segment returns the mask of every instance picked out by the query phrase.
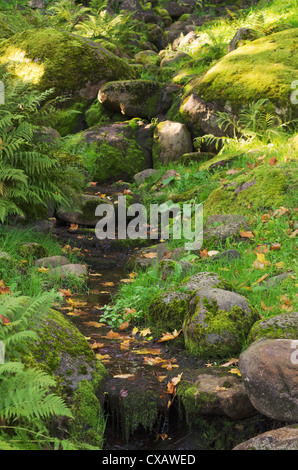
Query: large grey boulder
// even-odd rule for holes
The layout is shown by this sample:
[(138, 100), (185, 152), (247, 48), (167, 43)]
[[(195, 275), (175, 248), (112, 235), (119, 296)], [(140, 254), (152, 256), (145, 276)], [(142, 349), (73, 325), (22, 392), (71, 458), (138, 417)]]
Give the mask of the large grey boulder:
[(286, 339), (271, 339), (254, 342), (240, 355), (239, 362), (239, 367), (245, 386), (251, 401), (255, 408), (261, 413), (273, 419), (290, 422), (298, 423), (298, 340)]
[(213, 357), (229, 357), (240, 353), (243, 346), (243, 342), (248, 334), (252, 326), (259, 318), (255, 310), (251, 307), (246, 298), (237, 293), (218, 288), (205, 287), (200, 289), (195, 292), (189, 304), (189, 310), (183, 324), (183, 330), (186, 346), (189, 351), (197, 356), (206, 358)]

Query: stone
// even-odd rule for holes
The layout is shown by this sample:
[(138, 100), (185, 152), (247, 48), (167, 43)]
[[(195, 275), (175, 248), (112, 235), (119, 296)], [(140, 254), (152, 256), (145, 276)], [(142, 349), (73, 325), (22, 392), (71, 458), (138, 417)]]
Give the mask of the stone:
[(191, 137), (185, 125), (181, 123), (167, 120), (159, 123), (156, 127), (155, 132), (155, 137), (156, 141), (155, 146), (157, 155), (155, 159), (163, 164), (167, 164), (173, 161), (177, 161), (180, 157), (186, 153), (192, 152), (193, 149)]
[(193, 354), (197, 356), (206, 358), (217, 357), (229, 357), (240, 353), (243, 346), (243, 340), (248, 334), (253, 324), (259, 319), (259, 315), (250, 305), (246, 298), (237, 293), (228, 291), (220, 288), (213, 288), (207, 287), (196, 290), (189, 304), (189, 310), (183, 325), (183, 331), (186, 348)]
[(56, 268), (56, 267), (65, 265), (70, 264), (69, 260), (66, 257), (62, 256), (50, 256), (52, 257), (47, 257), (36, 260), (35, 265), (38, 266), (48, 268)]
[(270, 318), (265, 318), (255, 323), (249, 333), (247, 340), (248, 345), (256, 341), (266, 339), (290, 339), (294, 340), (298, 338), (298, 312), (285, 312), (279, 315), (276, 315)]
[(241, 259), (242, 255), (241, 254), (238, 250), (233, 249), (229, 249), (222, 252), (211, 257), (213, 258), (209, 259), (211, 258), (208, 258), (208, 262), (213, 261), (215, 262), (218, 261), (229, 263), (237, 259)]
[(45, 1), (46, 0), (31, 0), (27, 3), (30, 8), (35, 9), (45, 9), (46, 6)]
[(185, 316), (187, 312), (188, 302), (190, 297), (190, 293), (176, 292), (167, 292), (154, 296), (150, 304), (148, 312), (148, 322), (158, 333), (171, 332), (175, 330), (179, 331), (182, 327)]
[(263, 36), (261, 33), (250, 28), (243, 27), (238, 30), (233, 38), (230, 43), (228, 51), (229, 53), (248, 42), (254, 41), (254, 40), (258, 39)]
[(298, 425), (291, 425), (280, 428), (271, 430), (264, 433), (258, 435), (238, 445), (232, 449), (236, 451), (247, 450), (267, 450), (271, 451), (282, 450), (298, 450)]
[(174, 19), (178, 19), (184, 13), (185, 13), (183, 6), (176, 2), (172, 1), (169, 1), (165, 7), (165, 8), (168, 12), (170, 16)]
[(132, 256), (128, 263), (128, 265), (132, 267), (145, 268), (158, 265), (161, 260), (162, 260), (165, 253), (169, 251), (166, 243), (161, 243), (139, 250), (136, 254)]
[(34, 242), (29, 242), (31, 243), (27, 243), (20, 245), (17, 249), (17, 253), (22, 257), (26, 259), (31, 259), (36, 260), (41, 258), (47, 256), (47, 251), (41, 244)]
[(152, 167), (152, 140), (153, 130), (150, 124), (145, 124), (141, 121), (137, 120), (121, 123), (108, 124), (94, 127), (83, 132), (81, 141), (79, 147), (82, 153), (87, 146), (93, 146), (95, 156), (94, 167), (94, 180), (100, 183), (105, 182), (114, 182), (119, 180), (130, 181), (133, 175), (144, 170)]
[(87, 276), (88, 272), (86, 266), (79, 264), (67, 264), (54, 268), (50, 270), (50, 275), (59, 277), (62, 279), (64, 279), (70, 276), (80, 277), (84, 277)]
[(224, 184), (212, 191), (208, 197), (204, 205), (204, 215), (231, 213), (230, 214), (244, 215), (252, 211), (265, 211), (286, 205), (287, 197), (287, 189), (295, 184), (297, 178), (292, 168), (287, 171), (270, 165), (261, 165), (242, 175), (236, 175), (229, 184)]
[(185, 290), (192, 292), (204, 288), (218, 288), (232, 290), (232, 285), (219, 276), (217, 273), (207, 272), (200, 272), (190, 276), (183, 280), (179, 287)]
[(262, 281), (260, 285), (269, 289), (274, 287), (279, 284), (287, 280), (292, 276), (295, 276), (295, 272), (294, 271), (290, 271), (290, 272), (283, 273), (269, 278)]
[(190, 57), (189, 55), (181, 51), (178, 51), (166, 56), (161, 60), (160, 67), (163, 68), (168, 66), (172, 66), (178, 63), (182, 60)]
[[(40, 91), (44, 91), (55, 87), (54, 96), (69, 94), (89, 99), (95, 99), (101, 85), (106, 81), (136, 78), (136, 71), (123, 60), (100, 45), (89, 40), (55, 28), (41, 28), (23, 31), (2, 42), (0, 48), (0, 64), (5, 64), (8, 71), (13, 75), (24, 78)], [(15, 62), (15, 54), (22, 50), (19, 60)]]
[(192, 420), (200, 416), (225, 416), (233, 420), (239, 420), (253, 416), (257, 413), (250, 401), (243, 384), (240, 379), (227, 373), (219, 374), (214, 372), (208, 374), (200, 373), (195, 382), (190, 384), (182, 381), (178, 386), (178, 397), (186, 407), (186, 412), (190, 414)]
[(218, 61), (203, 77), (197, 77), (187, 86), (193, 86), (192, 91), (206, 103), (215, 103), (223, 112), (225, 105), (229, 106), (232, 113), (237, 113), (246, 106), (261, 99), (268, 99), (274, 106), (277, 111), (282, 109), (289, 113), (293, 112), (293, 118), (297, 117), (297, 107), (289, 98), (293, 90), (291, 86), (295, 79), (298, 66), (298, 57), (292, 58), (292, 52), (298, 45), (298, 28), (292, 28), (286, 30), (267, 35), (251, 42), (231, 52)]
[(124, 81), (116, 81), (105, 84), (100, 90), (98, 96), (99, 101), (106, 107), (111, 110), (119, 112), (129, 117), (137, 117), (150, 119), (160, 112), (161, 108), (162, 94), (162, 87), (158, 82), (146, 80), (128, 80)]
[(236, 237), (240, 238), (239, 231), (241, 230), (248, 231), (252, 229), (249, 226), (245, 217), (231, 214), (216, 214), (208, 217), (205, 224), (204, 229), (204, 240), (209, 240), (213, 239), (218, 242), (226, 240), (227, 238)]
[(252, 343), (239, 357), (239, 367), (244, 384), (253, 405), (260, 413), (273, 419), (289, 422), (298, 422), (298, 375), (297, 342), (290, 339), (269, 339)]
[(187, 275), (189, 272), (193, 270), (194, 266), (192, 263), (186, 260), (182, 261), (176, 261), (172, 259), (163, 259), (159, 264), (159, 268), (162, 274), (163, 278), (165, 278), (175, 274), (175, 273), (179, 273), (183, 275)]
[(68, 208), (60, 207), (57, 213), (57, 217), (62, 220), (66, 222), (80, 225), (84, 225), (94, 227), (101, 218), (95, 215), (96, 208), (101, 204), (107, 204), (114, 207), (112, 202), (108, 199), (103, 197), (95, 196), (85, 194), (80, 196), (79, 201), (79, 207), (74, 210)]
[(143, 170), (143, 171), (136, 174), (133, 179), (137, 182), (140, 183), (144, 182), (145, 180), (149, 178), (157, 172), (157, 170), (153, 169), (145, 169), (147, 170)]
[(220, 109), (216, 103), (212, 102), (207, 103), (197, 93), (192, 93), (185, 98), (182, 103), (180, 108), (180, 112), (183, 118), (186, 122), (191, 132), (193, 137), (197, 137), (198, 135), (211, 134), (217, 137), (222, 137), (225, 133), (220, 128), (218, 124), (218, 118), (217, 114)]

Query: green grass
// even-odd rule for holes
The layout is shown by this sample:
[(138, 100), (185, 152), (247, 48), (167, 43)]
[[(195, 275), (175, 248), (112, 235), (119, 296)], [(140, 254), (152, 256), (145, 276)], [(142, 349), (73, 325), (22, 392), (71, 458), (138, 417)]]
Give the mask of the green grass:
[(8, 254), (11, 258), (10, 262), (0, 260), (0, 280), (3, 280), (4, 284), (10, 288), (11, 292), (35, 297), (48, 290), (53, 290), (58, 291), (58, 288), (67, 287), (74, 291), (81, 290), (83, 286), (81, 280), (73, 276), (63, 280), (58, 276), (52, 276), (47, 272), (39, 272), (32, 259), (20, 256), (17, 251), (20, 246), (24, 243), (39, 243), (46, 251), (48, 256), (65, 256), (69, 259), (70, 263), (79, 263), (77, 256), (68, 252), (64, 253), (62, 248), (52, 235), (47, 235), (36, 233), (29, 229), (20, 230), (14, 229), (8, 231), (3, 226), (0, 230), (0, 251)]

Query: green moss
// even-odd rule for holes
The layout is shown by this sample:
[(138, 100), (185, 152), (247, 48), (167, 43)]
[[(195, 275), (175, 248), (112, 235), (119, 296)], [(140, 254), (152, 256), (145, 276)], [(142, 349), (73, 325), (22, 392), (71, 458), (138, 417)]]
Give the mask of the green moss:
[(71, 439), (77, 442), (83, 442), (95, 446), (100, 450), (103, 448), (104, 436), (106, 420), (99, 398), (97, 396), (98, 389), (100, 384), (105, 378), (106, 372), (103, 366), (99, 365), (98, 369), (92, 382), (87, 380), (82, 380), (79, 384), (73, 395), (73, 399), (72, 412), (74, 419), (70, 427), (70, 435)]
[(54, 28), (45, 28), (21, 32), (1, 43), (0, 48), (0, 64), (7, 64), (8, 69), (14, 74), (23, 80), (29, 81), (38, 87), (41, 91), (54, 88), (57, 95), (76, 92), (85, 87), (87, 82), (91, 85), (97, 84), (102, 80), (111, 80), (135, 77), (135, 73), (126, 62), (100, 46), (96, 45), (85, 39)]
[(186, 421), (189, 427), (192, 428), (198, 422), (197, 419), (200, 418), (200, 412), (201, 408), (206, 406), (209, 403), (215, 402), (217, 398), (215, 393), (199, 392), (196, 385), (190, 385), (189, 382), (181, 381), (177, 389), (177, 395), (179, 402), (183, 404), (184, 409), (186, 417)]
[(189, 295), (182, 293), (174, 292), (172, 293), (162, 293), (154, 297), (149, 307), (148, 320), (148, 324), (152, 327), (153, 333), (158, 334), (163, 333), (167, 331), (171, 332), (176, 329), (178, 330), (182, 329), (183, 322), (187, 312)]
[(205, 358), (223, 357), (227, 357), (239, 354), (243, 346), (243, 342), (250, 330), (253, 324), (258, 318), (256, 311), (252, 307), (249, 315), (242, 308), (235, 306), (228, 311), (220, 310), (215, 300), (208, 301), (204, 296), (202, 303), (206, 310), (203, 320), (198, 320), (198, 312), (202, 308), (199, 295), (196, 301), (197, 307), (193, 313), (189, 312), (185, 319), (185, 325), (188, 324), (186, 329), (184, 325), (185, 340), (185, 344), (187, 348), (193, 355)]
[(228, 102), (239, 107), (245, 104), (264, 98), (271, 100), (279, 106), (289, 108), (291, 104), (289, 98), (291, 91), (291, 84), (297, 78), (298, 58), (296, 53), (298, 42), (298, 28), (293, 28), (258, 39), (228, 54), (206, 73), (204, 77), (193, 82), (193, 90), (207, 102), (212, 101), (224, 103)]
[[(137, 173), (147, 168), (148, 164), (145, 153), (136, 140), (136, 130), (127, 125), (117, 133), (117, 138), (111, 139), (107, 136), (101, 135), (99, 139), (87, 144), (83, 138), (78, 147), (78, 153), (83, 154), (86, 166), (94, 181), (105, 182), (116, 181), (120, 179), (128, 181)], [(107, 126), (107, 134), (110, 132)]]
[(252, 343), (261, 339), (291, 339), (295, 340), (298, 336), (298, 327), (297, 314), (285, 313), (271, 318), (257, 321), (252, 327), (247, 338), (247, 344), (249, 345)]
[(274, 208), (285, 204), (287, 194), (286, 191), (291, 179), (290, 173), (287, 174), (279, 168), (273, 168), (268, 165), (262, 165), (254, 169), (247, 175), (242, 175), (234, 179), (232, 184), (223, 186), (214, 190), (207, 199), (204, 208), (204, 212), (205, 216), (216, 214), (247, 214), (251, 209), (255, 211)]
[(135, 391), (130, 391), (127, 395), (123, 397), (118, 401), (117, 408), (117, 414), (118, 412), (122, 431), (122, 435), (125, 442), (128, 442), (130, 435), (134, 433), (140, 426), (147, 432), (152, 430), (158, 418), (158, 408), (157, 404), (158, 398), (152, 391)]
[(111, 120), (114, 113), (113, 112), (108, 110), (97, 100), (96, 99), (90, 107), (89, 107), (85, 113), (85, 119), (88, 127), (92, 127), (96, 125), (104, 124), (108, 124)]
[(76, 102), (71, 106), (64, 109), (60, 111), (60, 116), (58, 121), (55, 125), (55, 129), (60, 133), (61, 137), (64, 137), (70, 134), (74, 134), (79, 130), (83, 115), (83, 112), (86, 107), (86, 101), (84, 100), (81, 102)]
[(27, 260), (35, 260), (46, 257), (48, 253), (47, 252), (47, 251), (41, 244), (32, 242), (33, 243), (27, 243), (20, 245), (17, 249), (17, 251), (18, 255)]

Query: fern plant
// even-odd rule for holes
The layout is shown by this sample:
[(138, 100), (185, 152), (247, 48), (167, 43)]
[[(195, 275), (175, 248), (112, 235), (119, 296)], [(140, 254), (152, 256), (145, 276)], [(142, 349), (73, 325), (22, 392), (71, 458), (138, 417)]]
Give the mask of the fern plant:
[[(0, 339), (5, 347), (5, 362), (0, 365), (0, 428), (2, 432), (0, 436), (0, 449), (4, 441), (13, 443), (16, 439), (23, 444), (30, 443), (32, 438), (32, 432), (35, 436), (34, 442), (46, 443), (52, 440), (44, 423), (45, 420), (54, 416), (72, 417), (71, 411), (64, 402), (62, 398), (51, 392), (51, 388), (56, 385), (55, 380), (50, 376), (42, 371), (35, 368), (26, 368), (20, 359), (19, 353), (32, 341), (37, 340), (37, 334), (31, 329), (48, 311), (56, 297), (54, 293), (46, 293), (35, 299), (31, 299), (24, 296), (2, 295), (0, 301), (1, 316), (0, 321)], [(42, 437), (38, 436), (42, 432)]]
[[(52, 156), (49, 144), (43, 143), (38, 140), (38, 133), (43, 131), (40, 123), (45, 121), (45, 113), (40, 110), (41, 104), (51, 96), (52, 90), (41, 93), (32, 90), (30, 85), (13, 79), (6, 73), (1, 79), (5, 84), (5, 103), (0, 105), (0, 222), (4, 222), (8, 216), (19, 214), (24, 215), (26, 211), (34, 214), (42, 207), (46, 208), (48, 203), (52, 201), (57, 204), (62, 202), (67, 203), (67, 197), (64, 188), (64, 181), (58, 161)], [(48, 108), (48, 115), (52, 108)]]

